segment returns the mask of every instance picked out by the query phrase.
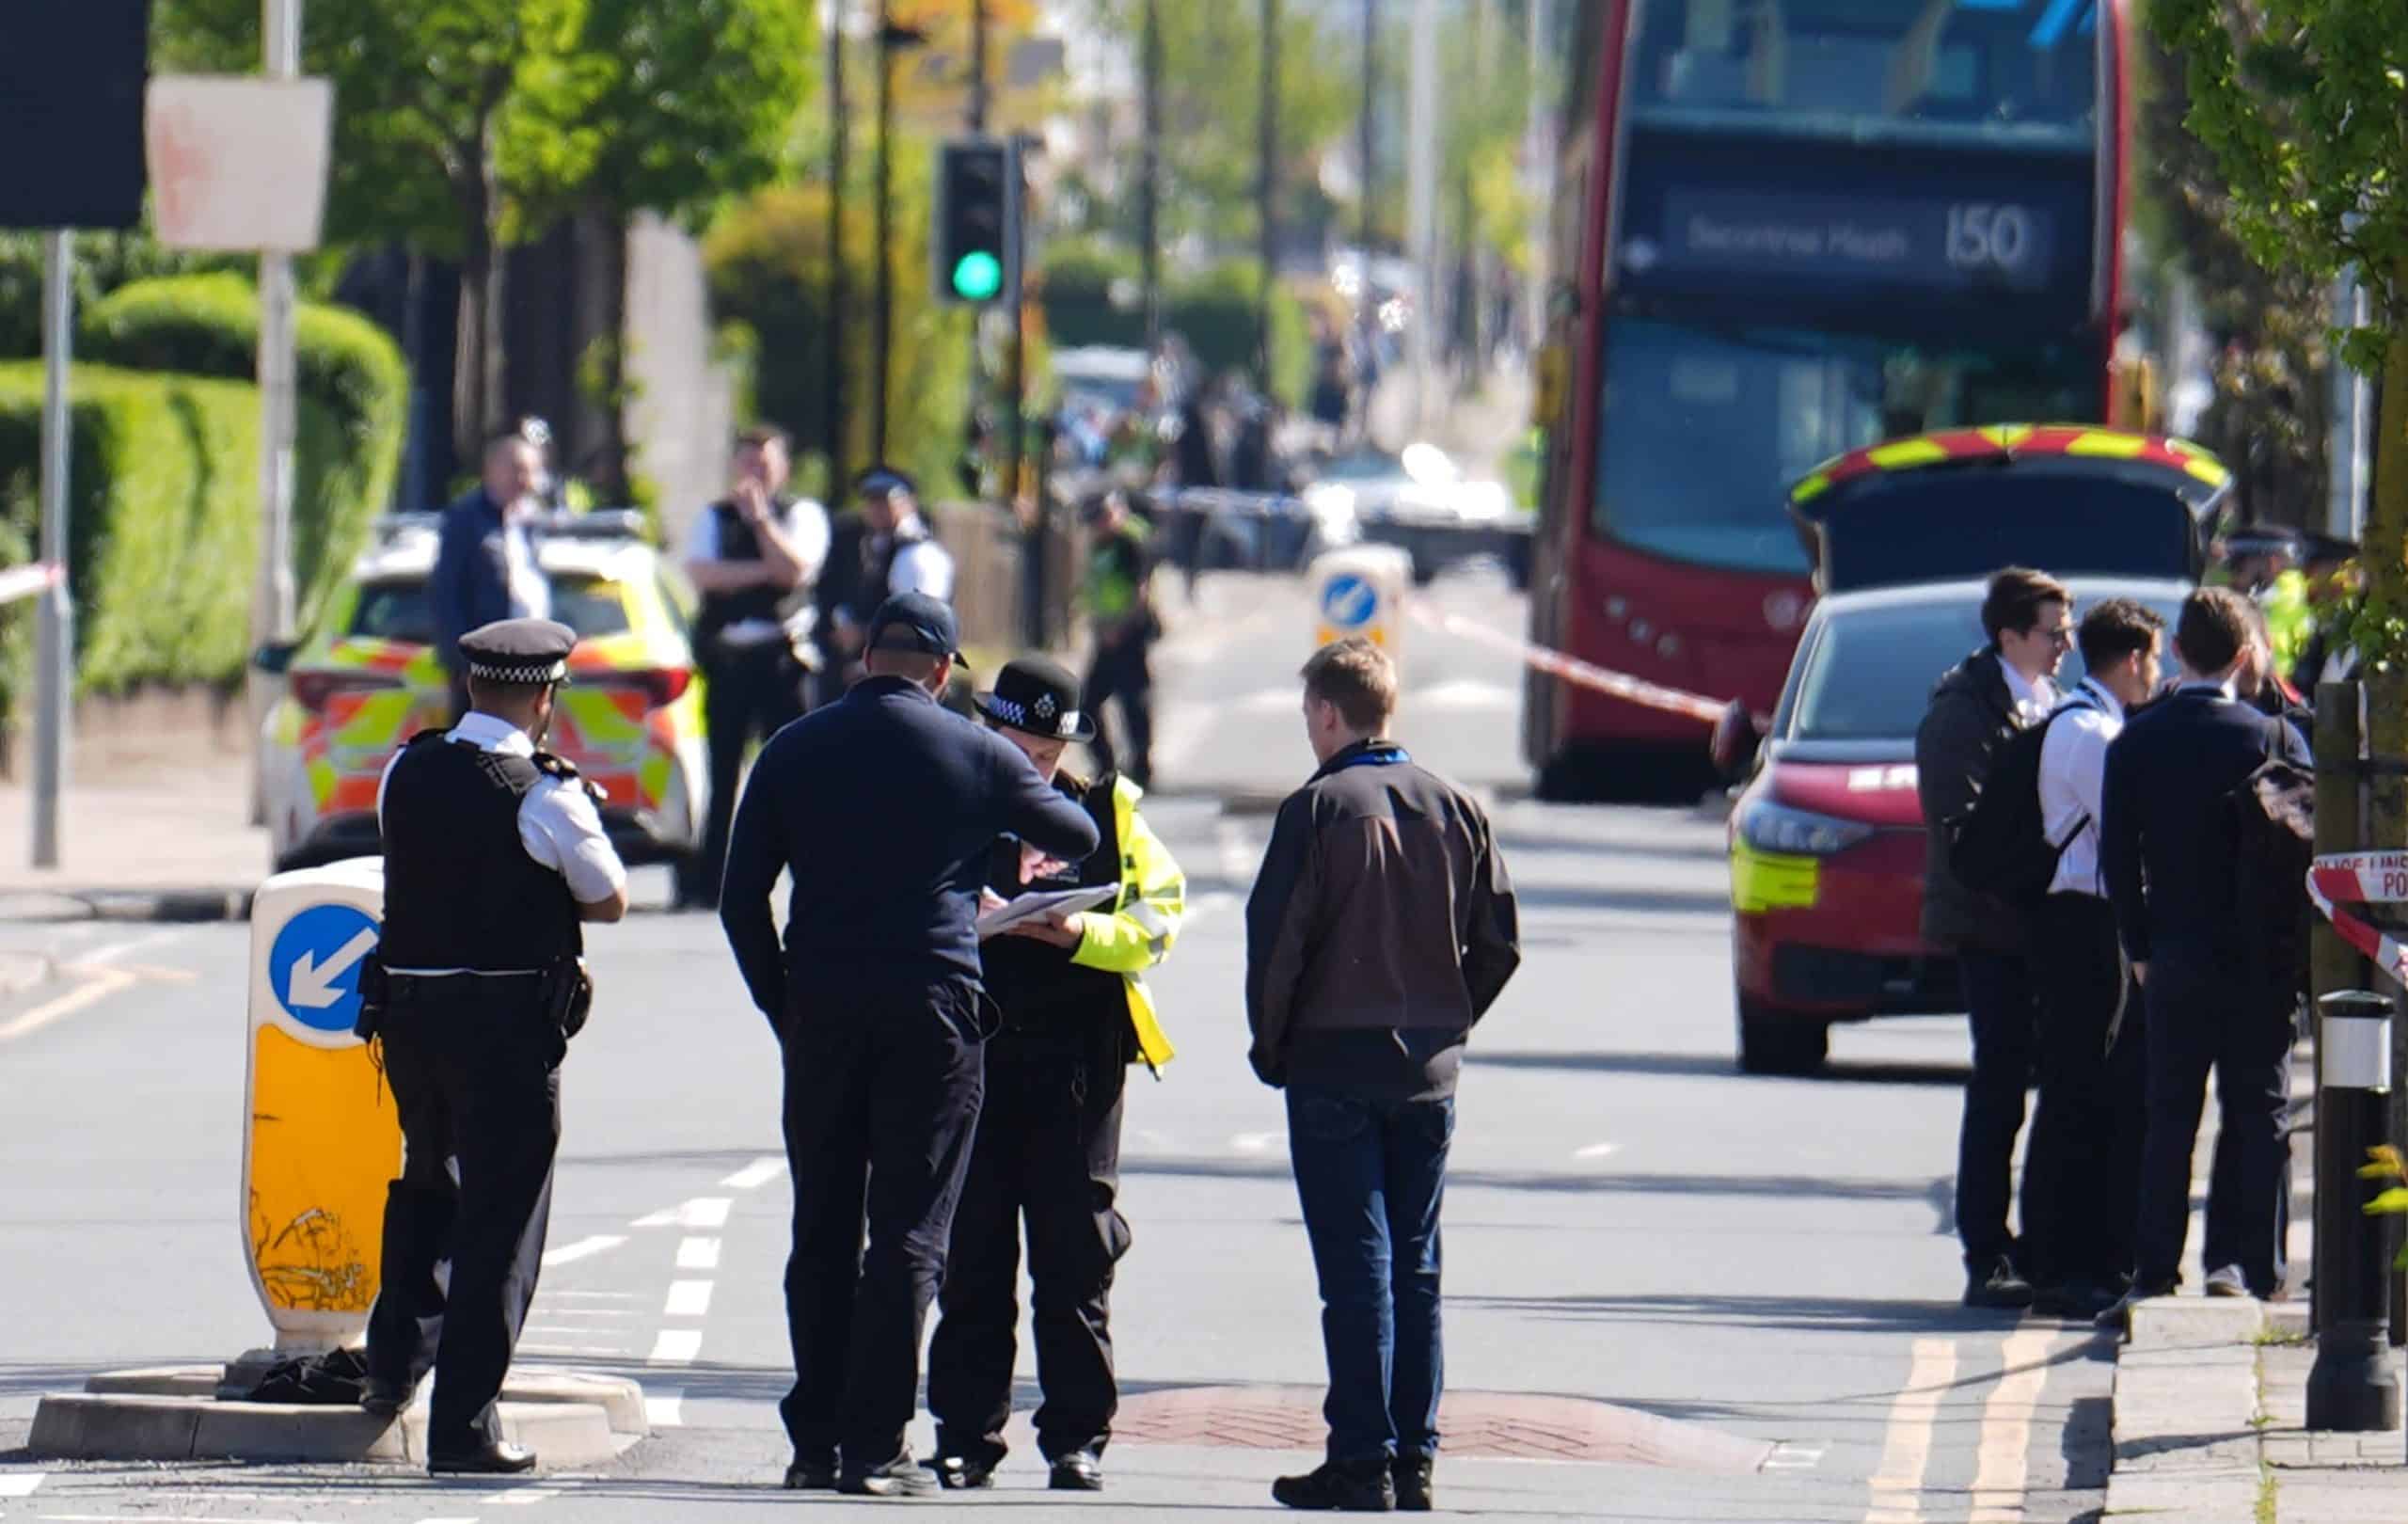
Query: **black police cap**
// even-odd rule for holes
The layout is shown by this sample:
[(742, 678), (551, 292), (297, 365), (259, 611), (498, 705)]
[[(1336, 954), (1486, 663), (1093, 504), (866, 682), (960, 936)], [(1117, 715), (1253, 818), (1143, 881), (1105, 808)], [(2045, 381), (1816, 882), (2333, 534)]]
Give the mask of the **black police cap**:
[(899, 491), (914, 497), (918, 496), (916, 484), (908, 474), (882, 464), (866, 471), (856, 482), (857, 496), (881, 496)]
[(578, 641), (574, 631), (564, 625), (548, 619), (519, 618), (492, 622), (460, 637), (459, 647), (467, 663), (467, 675), (474, 680), (502, 685), (537, 686), (561, 682), (567, 677), (567, 658)]
[(1083, 742), (1093, 739), (1098, 733), (1092, 718), (1079, 710), (1081, 689), (1078, 679), (1064, 667), (1045, 658), (1029, 656), (1013, 659), (999, 671), (992, 691), (978, 695), (975, 704), (980, 712), (997, 723), (1043, 738)]

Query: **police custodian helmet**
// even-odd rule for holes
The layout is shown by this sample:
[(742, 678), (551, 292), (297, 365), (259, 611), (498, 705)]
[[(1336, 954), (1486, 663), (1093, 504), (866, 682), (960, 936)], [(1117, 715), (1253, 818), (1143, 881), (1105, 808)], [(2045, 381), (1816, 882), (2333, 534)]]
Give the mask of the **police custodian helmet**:
[(1092, 718), (1080, 712), (1080, 686), (1070, 673), (1054, 661), (1038, 657), (1021, 657), (1006, 663), (999, 670), (993, 690), (977, 697), (978, 711), (996, 723), (1042, 738), (1079, 742), (1092, 740), (1098, 733)]
[(515, 618), (489, 623), (461, 637), (458, 644), (472, 680), (489, 684), (533, 687), (562, 683), (568, 675), (567, 659), (577, 641), (576, 633), (566, 626), (549, 619)]

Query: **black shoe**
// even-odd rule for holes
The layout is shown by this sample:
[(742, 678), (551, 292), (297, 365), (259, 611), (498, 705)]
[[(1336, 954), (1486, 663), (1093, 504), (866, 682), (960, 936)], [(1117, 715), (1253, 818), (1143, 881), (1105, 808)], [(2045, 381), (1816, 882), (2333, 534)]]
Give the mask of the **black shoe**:
[(440, 1449), (430, 1451), (427, 1468), (431, 1474), (517, 1474), (531, 1471), (538, 1462), (535, 1453), (524, 1447), (499, 1440), (489, 1440), (470, 1448), (460, 1450)]
[(1084, 1448), (1057, 1456), (1052, 1461), (1049, 1482), (1050, 1490), (1101, 1492), (1104, 1484), (1100, 1456), (1092, 1450)]
[(940, 1486), (945, 1490), (973, 1490), (991, 1488), (994, 1484), (995, 1463), (974, 1461), (961, 1455), (941, 1454), (927, 1462), (927, 1468), (933, 1472)]
[(2036, 1313), (2070, 1322), (2092, 1323), (2103, 1311), (2116, 1303), (2123, 1294), (2120, 1285), (2112, 1287), (2094, 1281), (2077, 1278), (2061, 1285), (2043, 1289), (2036, 1293), (2033, 1306)]
[(2131, 1310), (2140, 1302), (2161, 1296), (2174, 1295), (2179, 1282), (2169, 1280), (2147, 1285), (2135, 1283), (2118, 1299), (2097, 1315), (2093, 1325), (2103, 1330), (2129, 1333)]
[(1399, 1455), (1391, 1465), (1391, 1473), (1397, 1511), (1433, 1511), (1434, 1457), (1420, 1455)]
[(1276, 1479), (1272, 1489), (1275, 1500), (1290, 1508), (1311, 1511), (1391, 1512), (1397, 1507), (1397, 1496), (1386, 1460), (1383, 1458), (1375, 1468), (1327, 1463), (1307, 1475)]
[(890, 1498), (919, 1498), (936, 1496), (941, 1489), (937, 1475), (915, 1462), (907, 1449), (882, 1465), (860, 1469), (848, 1461), (837, 1481), (837, 1491), (848, 1495)]
[(832, 1454), (821, 1453), (807, 1457), (798, 1454), (785, 1469), (783, 1484), (784, 1490), (826, 1491), (834, 1489), (837, 1484), (837, 1468)]
[(358, 1405), (363, 1410), (379, 1417), (389, 1418), (396, 1416), (408, 1406), (414, 1394), (407, 1385), (369, 1375), (363, 1379)]
[(2020, 1310), (2033, 1306), (2035, 1294), (2033, 1286), (2018, 1273), (2011, 1261), (2002, 1257), (1986, 1268), (1976, 1268), (1970, 1271), (1963, 1305), (1969, 1308), (1995, 1310)]

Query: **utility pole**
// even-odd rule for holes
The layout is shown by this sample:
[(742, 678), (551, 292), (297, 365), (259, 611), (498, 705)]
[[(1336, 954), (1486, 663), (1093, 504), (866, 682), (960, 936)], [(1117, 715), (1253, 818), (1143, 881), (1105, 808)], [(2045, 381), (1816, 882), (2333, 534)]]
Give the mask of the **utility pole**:
[(871, 452), (873, 465), (886, 460), (892, 324), (892, 262), (891, 152), (893, 71), (895, 33), (891, 14), (891, 0), (879, 0), (878, 17), (876, 103), (877, 124), (874, 257), (875, 286), (873, 358), (874, 387)]
[[(259, 267), (261, 315), (257, 373), (261, 404), (261, 486), (265, 514), (262, 575), (268, 641), (287, 643), (293, 639), (296, 615), (291, 548), (295, 422), (294, 339), (295, 293), (290, 255), (269, 250), (261, 255)], [(302, 0), (262, 0), (264, 71), (270, 80), (290, 81), (299, 75)]]
[(71, 374), (73, 255), (71, 231), (60, 228), (45, 234), (44, 334), (45, 387), (40, 433), (41, 452), (40, 555), (55, 580), (38, 596), (37, 705), (33, 786), (32, 866), (56, 868), (60, 860), (59, 806), (66, 782), (68, 703), (72, 659), (70, 596), (66, 571), (70, 425), (68, 400)]
[[(2328, 457), (2327, 533), (2353, 541), (2359, 536), (2369, 471), (2368, 444), (2371, 409), (2370, 389), (2367, 377), (2337, 357), (2330, 364), (2333, 393)], [(2333, 292), (2333, 325), (2346, 332), (2364, 325), (2367, 321), (2367, 305), (2355, 265), (2344, 267)]]
[(989, 53), (989, 20), (985, 0), (971, 0), (972, 57), (971, 68), (972, 74), (968, 125), (974, 135), (983, 135), (987, 130), (990, 105)]
[(1257, 385), (1267, 397), (1272, 391), (1272, 308), (1276, 286), (1277, 192), (1277, 99), (1279, 85), (1278, 26), (1279, 0), (1261, 0), (1261, 72), (1259, 117), (1259, 214), (1261, 276), (1257, 320)]
[(1411, 315), (1408, 335), (1412, 382), (1412, 428), (1417, 434), (1427, 426), (1433, 325), (1435, 316), (1437, 132), (1436, 71), (1436, 0), (1416, 0), (1412, 33), (1409, 124), (1408, 247), (1414, 269), (1416, 310)]
[(1552, 202), (1554, 144), (1545, 103), (1545, 44), (1552, 29), (1552, 0), (1529, 0), (1526, 86), (1529, 108), (1525, 152), (1535, 192), (1530, 198), (1529, 243), (1523, 305), (1521, 340), (1534, 350), (1544, 342), (1546, 264), (1549, 239), (1548, 208)]
[(1150, 359), (1160, 354), (1162, 317), (1160, 205), (1163, 56), (1157, 0), (1145, 0), (1141, 49), (1142, 145), (1140, 200), (1140, 258), (1147, 352)]
[(848, 296), (843, 235), (848, 138), (845, 78), (844, 16), (847, 0), (827, 0), (826, 17), (831, 137), (827, 238), (828, 242), (827, 327), (823, 382), (823, 437), (829, 474), (827, 496), (832, 506), (841, 504), (848, 494), (843, 389), (845, 357), (843, 341)]
[(1358, 116), (1359, 201), (1357, 240), (1366, 266), (1365, 277), (1368, 285), (1368, 262), (1374, 237), (1374, 189), (1376, 159), (1375, 103), (1378, 82), (1377, 39), (1378, 0), (1362, 0), (1361, 50), (1361, 95)]

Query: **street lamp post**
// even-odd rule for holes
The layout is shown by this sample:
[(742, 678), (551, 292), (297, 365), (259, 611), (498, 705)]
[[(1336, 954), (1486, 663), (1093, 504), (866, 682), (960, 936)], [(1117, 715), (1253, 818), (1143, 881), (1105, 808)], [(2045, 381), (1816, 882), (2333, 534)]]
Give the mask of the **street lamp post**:
[(874, 354), (875, 388), (873, 402), (872, 450), (874, 463), (883, 463), (887, 454), (893, 307), (892, 215), (891, 187), (894, 67), (896, 52), (925, 43), (926, 33), (893, 21), (890, 0), (879, 0), (878, 44), (875, 250)]
[(823, 437), (828, 471), (827, 491), (831, 503), (841, 502), (847, 475), (843, 398), (845, 357), (843, 341), (848, 291), (843, 244), (845, 186), (848, 170), (848, 138), (845, 80), (844, 0), (829, 0), (826, 21), (831, 136), (827, 236), (828, 241), (827, 321), (823, 378)]
[(1261, 74), (1259, 119), (1259, 206), (1260, 275), (1256, 345), (1257, 384), (1267, 397), (1272, 391), (1272, 310), (1276, 278), (1277, 100), (1279, 82), (1278, 29), (1280, 13), (1278, 0), (1261, 0)]
[(1147, 353), (1150, 359), (1160, 354), (1162, 319), (1159, 215), (1162, 124), (1161, 87), (1163, 69), (1162, 44), (1157, 0), (1145, 0), (1141, 48), (1142, 151), (1140, 196), (1140, 250)]

